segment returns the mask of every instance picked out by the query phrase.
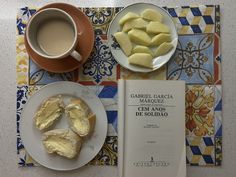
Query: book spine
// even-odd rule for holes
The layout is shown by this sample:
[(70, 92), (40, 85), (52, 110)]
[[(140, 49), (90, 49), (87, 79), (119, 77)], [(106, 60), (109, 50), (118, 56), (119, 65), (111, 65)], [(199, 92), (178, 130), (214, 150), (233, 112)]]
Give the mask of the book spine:
[(125, 130), (124, 126), (125, 108), (125, 80), (118, 80), (118, 115), (118, 170), (119, 168), (118, 175), (119, 177), (123, 177), (123, 166), (124, 166), (123, 162), (124, 154), (123, 150), (124, 146), (124, 130)]

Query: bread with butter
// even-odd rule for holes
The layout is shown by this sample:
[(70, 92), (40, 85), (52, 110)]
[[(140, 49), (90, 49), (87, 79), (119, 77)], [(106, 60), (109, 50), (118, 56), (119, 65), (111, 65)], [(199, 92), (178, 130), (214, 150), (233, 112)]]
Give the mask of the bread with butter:
[(54, 153), (55, 153), (61, 156), (71, 159), (77, 157), (80, 151), (82, 143), (82, 139), (75, 133), (72, 131), (68, 129), (53, 129), (55, 130), (51, 130), (44, 133), (43, 134), (42, 138), (43, 144), (47, 152), (51, 154)]
[(59, 95), (57, 96), (51, 97), (45, 100), (41, 105), (35, 114), (34, 119), (35, 126), (40, 130), (44, 130), (48, 128), (54, 124), (61, 116), (62, 115), (64, 110), (64, 106), (63, 101), (61, 95)]
[(65, 112), (67, 116), (69, 124), (71, 129), (80, 136), (82, 137), (86, 137), (90, 135), (93, 131), (95, 126), (96, 121), (96, 117), (95, 114), (93, 114), (88, 106), (84, 101), (80, 99), (75, 99), (77, 100), (72, 100), (65, 108)]

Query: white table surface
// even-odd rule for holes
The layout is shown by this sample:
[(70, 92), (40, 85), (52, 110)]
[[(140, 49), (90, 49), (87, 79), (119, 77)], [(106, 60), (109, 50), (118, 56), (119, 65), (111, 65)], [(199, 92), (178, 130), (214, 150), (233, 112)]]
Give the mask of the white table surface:
[[(1, 104), (0, 114), (0, 177), (66, 177), (117, 177), (117, 167), (111, 167), (89, 166), (70, 172), (57, 172), (41, 167), (26, 168), (18, 167), (16, 153), (16, 110), (16, 81), (15, 58), (15, 39), (16, 31), (15, 20), (17, 7), (28, 6), (41, 6), (47, 3), (57, 1), (16, 0), (0, 0), (0, 70), (1, 74), (0, 81), (0, 106)], [(236, 4), (234, 0), (199, 0), (198, 3), (209, 4), (221, 4), (221, 41), (222, 47), (221, 47), (223, 63), (223, 147), (223, 165), (220, 167), (188, 167), (188, 177), (236, 177), (236, 95), (236, 78), (234, 74), (236, 74), (236, 20)], [(61, 2), (67, 2), (79, 6), (121, 6), (140, 1), (132, 0), (73, 0), (61, 0)], [(193, 4), (194, 0), (187, 1), (181, 0), (177, 1), (173, 0), (156, 0), (156, 4), (163, 6), (166, 5), (186, 5)], [(145, 0), (145, 2), (151, 2), (155, 3), (155, 1)]]

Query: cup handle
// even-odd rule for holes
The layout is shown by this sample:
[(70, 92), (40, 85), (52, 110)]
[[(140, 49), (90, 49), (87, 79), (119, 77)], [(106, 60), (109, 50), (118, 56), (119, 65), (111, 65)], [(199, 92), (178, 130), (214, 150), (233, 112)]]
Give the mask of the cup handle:
[(82, 59), (82, 57), (75, 49), (70, 55), (75, 59), (78, 61), (81, 61)]

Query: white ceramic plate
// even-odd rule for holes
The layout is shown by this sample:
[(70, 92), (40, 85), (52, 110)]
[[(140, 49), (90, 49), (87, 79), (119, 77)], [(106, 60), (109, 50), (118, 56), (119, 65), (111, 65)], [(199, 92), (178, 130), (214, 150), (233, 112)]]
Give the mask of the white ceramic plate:
[[(71, 170), (76, 169), (85, 165), (95, 157), (102, 147), (104, 143), (106, 137), (107, 131), (107, 117), (103, 105), (97, 96), (91, 91), (87, 88), (79, 84), (71, 82), (63, 81), (53, 83), (46, 86), (41, 89), (32, 96), (30, 98), (24, 108), (21, 119), (20, 126), (20, 131), (22, 140), (25, 147), (30, 156), (36, 161), (40, 164), (48, 168), (56, 170)], [(48, 154), (45, 150), (42, 144), (41, 137), (42, 139), (42, 134), (39, 130), (35, 128), (33, 121), (34, 114), (38, 108), (44, 100), (50, 97), (59, 94), (63, 95), (63, 100), (65, 104), (69, 102), (71, 98), (80, 98), (84, 100), (88, 105), (96, 116), (96, 122), (95, 129), (92, 136), (87, 140), (83, 144), (81, 151), (78, 157), (79, 158), (71, 159), (64, 158), (54, 154)], [(63, 116), (56, 124), (52, 129), (59, 128), (67, 128), (69, 127), (65, 116)]]
[[(178, 36), (176, 28), (171, 16), (169, 14), (166, 10), (153, 4), (145, 3), (136, 3), (131, 5), (130, 5), (121, 10), (115, 17), (111, 23), (109, 27), (108, 34), (108, 40), (109, 46), (114, 57), (117, 61), (119, 64), (128, 69), (137, 72), (150, 72), (155, 70), (159, 68), (167, 62), (171, 57), (174, 53), (176, 49), (178, 40)], [(158, 10), (156, 11), (160, 12), (163, 17), (163, 23), (170, 27), (172, 39), (172, 43), (175, 47), (169, 52), (165, 55), (157, 57), (153, 59), (153, 69), (146, 68), (128, 64), (128, 58), (119, 47), (117, 47), (115, 40), (114, 42), (113, 34), (119, 31), (121, 31), (120, 28), (119, 21), (123, 16), (129, 12), (133, 12), (139, 14), (144, 10), (149, 8), (150, 9)]]

